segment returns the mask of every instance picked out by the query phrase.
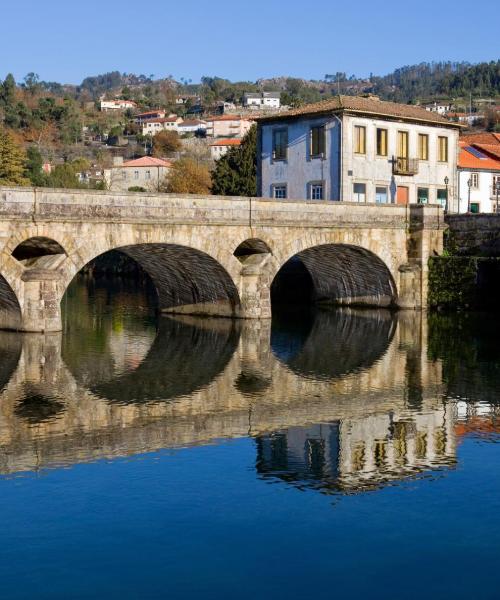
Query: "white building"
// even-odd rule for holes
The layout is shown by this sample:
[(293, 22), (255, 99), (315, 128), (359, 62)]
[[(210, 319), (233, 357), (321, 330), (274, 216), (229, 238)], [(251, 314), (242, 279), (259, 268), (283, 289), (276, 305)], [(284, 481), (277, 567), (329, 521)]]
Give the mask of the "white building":
[(177, 130), (179, 135), (188, 134), (195, 134), (198, 132), (202, 131), (206, 132), (207, 127), (207, 123), (204, 121), (196, 119), (192, 119), (188, 120), (185, 120), (177, 125)]
[(226, 154), (230, 148), (241, 145), (241, 139), (233, 138), (228, 139), (221, 139), (216, 141), (210, 145), (211, 156), (213, 160), (217, 160)]
[(262, 92), (260, 93), (245, 93), (243, 99), (243, 104), (245, 107), (257, 109), (280, 109), (280, 92)]
[(164, 130), (178, 131), (178, 125), (182, 123), (184, 120), (176, 115), (164, 118), (152, 119), (146, 121), (142, 123), (142, 134), (144, 135), (153, 136), (160, 132)]
[(251, 127), (253, 122), (238, 115), (222, 115), (220, 116), (209, 117), (205, 119), (207, 126), (206, 132), (208, 137), (221, 137), (225, 138), (236, 137), (243, 137)]
[[(136, 115), (134, 119), (136, 124), (142, 124), (147, 121), (157, 119), (165, 118), (166, 114), (166, 111), (162, 109), (157, 109), (157, 110), (141, 113)], [(173, 115), (168, 115), (171, 116)]]
[(473, 146), (461, 140), (458, 167), (458, 192), (460, 200), (458, 212), (463, 213), (469, 212), (476, 213), (490, 213), (497, 212), (497, 188), (500, 201), (500, 160)]
[(434, 103), (425, 104), (424, 107), (427, 111), (436, 113), (440, 115), (443, 115), (451, 111), (452, 107), (452, 105), (448, 103), (444, 103), (432, 102)]
[(100, 110), (104, 112), (113, 111), (135, 110), (137, 108), (137, 104), (135, 102), (128, 100), (100, 100)]
[(124, 162), (121, 157), (115, 157), (113, 167), (104, 171), (104, 175), (107, 189), (114, 191), (127, 191), (131, 188), (136, 187), (140, 187), (148, 191), (157, 191), (161, 183), (167, 174), (172, 164), (171, 162), (166, 160), (147, 156), (137, 159)]
[(459, 125), (419, 107), (382, 101), (375, 97), (336, 96), (330, 100), (291, 110), (285, 113), (259, 117), (258, 176), (259, 193), (264, 197), (380, 203), (439, 203), (445, 206), (447, 195), (453, 197), (456, 177)]

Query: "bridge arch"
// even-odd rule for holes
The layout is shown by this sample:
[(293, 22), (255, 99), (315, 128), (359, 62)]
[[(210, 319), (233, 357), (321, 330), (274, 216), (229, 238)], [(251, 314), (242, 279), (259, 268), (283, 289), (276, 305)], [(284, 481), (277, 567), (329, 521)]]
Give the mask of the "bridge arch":
[(285, 259), (273, 277), (271, 287), (271, 300), (273, 304), (294, 303), (323, 303), (330, 304), (387, 307), (393, 306), (397, 303), (398, 292), (393, 274), (387, 264), (373, 251), (365, 247), (348, 243), (328, 242), (304, 248)]

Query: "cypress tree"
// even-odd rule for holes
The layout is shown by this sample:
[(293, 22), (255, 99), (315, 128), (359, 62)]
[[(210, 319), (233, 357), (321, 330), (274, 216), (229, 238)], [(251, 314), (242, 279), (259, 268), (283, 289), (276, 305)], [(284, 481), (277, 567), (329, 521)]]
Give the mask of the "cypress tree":
[(256, 174), (257, 130), (255, 124), (247, 133), (243, 139), (241, 145), (230, 149), (226, 154), (217, 161), (214, 171), (212, 173), (212, 185), (211, 190), (214, 195), (241, 196), (255, 196), (257, 192)]

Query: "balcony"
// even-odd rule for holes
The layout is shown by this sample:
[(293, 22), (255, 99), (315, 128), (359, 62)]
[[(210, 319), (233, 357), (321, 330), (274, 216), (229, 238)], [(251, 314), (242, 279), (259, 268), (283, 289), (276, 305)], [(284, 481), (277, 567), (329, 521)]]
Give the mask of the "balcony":
[(419, 159), (414, 159), (398, 157), (399, 158), (393, 158), (392, 162), (393, 164), (393, 175), (402, 175), (411, 176), (417, 174), (419, 169)]

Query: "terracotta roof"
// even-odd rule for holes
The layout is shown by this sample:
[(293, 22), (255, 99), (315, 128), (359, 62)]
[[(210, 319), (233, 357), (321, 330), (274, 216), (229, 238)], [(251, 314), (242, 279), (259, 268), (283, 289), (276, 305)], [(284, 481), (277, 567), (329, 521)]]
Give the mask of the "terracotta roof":
[(500, 144), (486, 144), (474, 143), (472, 145), (487, 154), (493, 157), (493, 158), (500, 159)]
[(219, 116), (208, 117), (207, 116), (206, 121), (237, 121), (246, 120), (240, 115), (221, 115)]
[(344, 96), (340, 95), (317, 103), (307, 105), (276, 115), (263, 116), (255, 119), (260, 122), (283, 120), (318, 114), (339, 113), (343, 112), (395, 118), (411, 121), (418, 121), (436, 124), (446, 127), (462, 127), (456, 123), (452, 123), (437, 113), (430, 112), (419, 106), (394, 103), (380, 100), (376, 97), (352, 96)]
[(209, 145), (212, 146), (237, 146), (241, 145), (242, 140), (237, 138), (229, 138), (225, 139), (221, 139)]
[(146, 156), (140, 158), (124, 162), (123, 165), (119, 165), (117, 166), (132, 167), (169, 167), (173, 164), (171, 162), (163, 159), (152, 157)]
[(161, 109), (157, 109), (159, 110), (145, 112), (135, 115), (136, 119), (137, 118), (145, 116), (158, 114), (162, 113), (165, 114), (165, 110)]
[[(481, 152), (477, 152), (476, 147), (469, 146), (466, 142), (462, 141), (459, 144), (460, 148), (458, 162), (458, 167), (464, 169), (477, 169), (493, 171), (500, 171), (500, 160), (491, 157)], [(477, 156), (478, 153), (481, 156)]]
[(460, 140), (465, 141), (470, 144), (474, 143), (491, 144), (500, 144), (500, 133), (480, 132), (482, 133), (469, 134), (461, 136)]
[(180, 127), (185, 126), (205, 125), (206, 123), (203, 121), (194, 119), (192, 120), (186, 120), (179, 124)]

